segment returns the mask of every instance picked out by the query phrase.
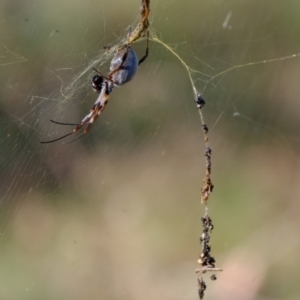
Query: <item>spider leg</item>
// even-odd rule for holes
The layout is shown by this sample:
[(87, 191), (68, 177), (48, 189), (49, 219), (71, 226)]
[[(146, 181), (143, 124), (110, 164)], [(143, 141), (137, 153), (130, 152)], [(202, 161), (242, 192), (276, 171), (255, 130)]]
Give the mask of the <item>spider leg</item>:
[(55, 142), (60, 140), (64, 138), (73, 134), (74, 132), (73, 131), (69, 133), (56, 139), (48, 141), (40, 141), (41, 144), (43, 144)]
[(144, 56), (139, 60), (138, 65), (142, 64), (141, 63), (145, 61), (148, 56), (149, 48), (149, 33), (147, 30), (147, 41), (146, 52)]
[(52, 120), (50, 120), (50, 122), (61, 125), (67, 125), (76, 126), (79, 124), (67, 123), (63, 123)]
[(64, 145), (69, 144), (75, 141), (81, 137), (83, 134), (84, 136), (84, 132), (79, 135), (74, 139), (70, 141), (66, 142), (62, 142), (61, 144)]
[[(75, 141), (85, 134), (87, 134), (95, 121), (96, 121), (100, 114), (105, 108), (107, 104), (109, 97), (109, 95), (105, 93), (106, 97), (104, 100), (105, 101), (99, 101), (97, 104), (95, 103), (92, 110), (90, 114), (83, 119), (86, 119), (84, 123), (85, 125), (87, 122), (87, 125), (83, 132), (74, 139), (70, 141), (61, 143), (64, 144), (69, 144)], [(97, 99), (96, 103), (98, 101)], [(101, 103), (102, 102), (104, 103)]]
[(110, 72), (108, 76), (109, 80), (113, 82), (112, 77), (116, 72), (120, 71), (123, 67), (124, 63), (126, 60), (128, 53), (128, 46), (126, 43), (125, 48), (126, 46), (126, 51), (123, 56), (122, 59), (122, 61), (120, 65), (116, 68)]
[(61, 125), (69, 125), (76, 126), (71, 132), (56, 139), (48, 141), (42, 141), (39, 143), (43, 144), (50, 143), (58, 141), (75, 133), (83, 126), (88, 122), (90, 118), (87, 118), (92, 114), (90, 113), (82, 120), (80, 124), (63, 123), (54, 121), (55, 120), (49, 120), (53, 123)]
[(73, 134), (80, 130), (83, 126), (87, 124), (87, 125), (83, 132), (78, 136), (74, 139), (69, 142), (61, 143), (64, 144), (68, 144), (76, 140), (80, 137), (88, 132), (101, 113), (105, 108), (108, 102), (110, 94), (109, 84), (108, 81), (105, 81), (104, 84), (105, 85), (95, 103), (90, 111), (90, 113), (83, 118), (82, 121), (78, 124), (64, 123), (58, 122), (51, 120), (53, 123), (61, 125), (73, 125), (77, 126), (73, 129), (73, 131), (56, 139), (48, 141), (41, 141), (42, 144), (55, 142), (60, 140)]
[(79, 127), (77, 130), (81, 128), (83, 125), (87, 124), (87, 125), (83, 132), (80, 136), (88, 133), (93, 124), (98, 118), (101, 112), (105, 109), (109, 99), (110, 95), (109, 89), (109, 85), (107, 81), (104, 82), (105, 87), (97, 99), (90, 112), (82, 121), (77, 127)]
[(72, 140), (67, 142), (62, 142), (62, 144), (69, 144), (75, 141), (81, 137), (82, 136), (88, 133), (93, 124), (96, 120), (97, 119), (99, 114), (97, 113), (95, 116), (96, 111), (93, 116), (93, 118), (92, 116), (88, 122), (86, 127), (82, 133)]

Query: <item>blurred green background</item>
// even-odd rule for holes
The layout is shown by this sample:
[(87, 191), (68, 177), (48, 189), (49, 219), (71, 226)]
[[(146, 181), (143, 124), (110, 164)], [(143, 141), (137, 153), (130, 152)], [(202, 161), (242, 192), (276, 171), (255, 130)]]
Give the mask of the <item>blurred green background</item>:
[[(90, 87), (93, 66), (107, 75), (109, 68), (109, 59), (104, 59), (103, 46), (117, 44), (138, 21), (140, 0), (120, 1), (89, 0), (39, 1), (1, 0), (0, 5), (1, 24), (0, 29), (0, 173), (0, 299), (198, 299), (195, 271), (200, 250), (201, 218), (205, 209), (200, 203), (200, 192), (205, 171), (204, 146), (200, 120), (193, 98), (193, 93), (186, 70), (176, 57), (161, 44), (152, 40), (156, 36), (173, 49), (191, 69), (191, 74), (197, 88), (202, 92), (207, 103), (203, 110), (205, 120), (210, 130), (210, 144), (213, 150), (213, 181), (216, 186), (209, 203), (209, 212), (215, 226), (211, 240), (212, 254), (224, 271), (215, 282), (209, 281), (205, 299), (299, 299), (299, 199), (300, 59), (300, 1), (257, 0), (231, 1), (214, 0), (166, 1), (151, 1), (151, 36), (149, 57), (140, 67), (133, 81), (113, 91), (109, 104), (88, 135), (69, 145), (54, 144), (40, 145), (39, 140), (52, 140), (72, 129), (53, 124), (49, 120), (76, 123), (88, 113), (97, 97)], [(140, 58), (145, 52), (145, 39), (132, 45)]]

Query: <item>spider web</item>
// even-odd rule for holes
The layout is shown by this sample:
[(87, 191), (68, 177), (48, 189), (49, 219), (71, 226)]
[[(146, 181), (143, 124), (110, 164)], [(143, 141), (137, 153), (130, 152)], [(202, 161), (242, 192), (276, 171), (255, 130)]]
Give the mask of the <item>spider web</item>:
[[(32, 1), (20, 2), (4, 0), (0, 4), (1, 23), (0, 46), (0, 123), (1, 153), (0, 252), (1, 270), (0, 299), (197, 299), (194, 269), (199, 251), (200, 216), (204, 213), (200, 201), (200, 193), (205, 166), (201, 122), (194, 102), (193, 85), (203, 94), (206, 104), (202, 111), (209, 130), (210, 143), (213, 150), (213, 180), (216, 187), (208, 206), (217, 226), (212, 237), (212, 247), (219, 264), (225, 271), (206, 293), (207, 299), (299, 299), (298, 236), (299, 113), (300, 109), (298, 76), (300, 65), (298, 1), (189, 1), (189, 5), (178, 1), (151, 1), (149, 57), (140, 67), (132, 82), (113, 90), (108, 106), (86, 136), (69, 145), (54, 144), (40, 145), (39, 141), (54, 139), (70, 131), (72, 127), (53, 124), (50, 119), (60, 122), (77, 123), (89, 112), (97, 97), (90, 84), (94, 68), (107, 75), (114, 49), (125, 41), (130, 28), (134, 28), (139, 19), (139, 1)], [(131, 45), (139, 57), (144, 56), (146, 45), (145, 38)]]

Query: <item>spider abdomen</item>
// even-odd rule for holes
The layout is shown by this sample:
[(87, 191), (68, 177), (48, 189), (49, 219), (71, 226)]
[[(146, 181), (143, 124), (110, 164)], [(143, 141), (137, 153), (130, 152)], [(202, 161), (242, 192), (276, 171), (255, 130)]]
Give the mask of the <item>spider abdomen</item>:
[[(133, 49), (129, 46), (126, 46), (126, 47), (119, 49), (112, 59), (110, 66), (110, 71), (112, 71), (118, 68), (122, 63), (123, 59), (124, 60), (123, 65), (122, 65), (121, 69), (112, 75), (112, 79), (115, 85), (120, 86), (130, 81), (134, 76), (137, 70), (138, 66), (138, 59), (136, 54)], [(124, 59), (125, 54), (126, 55), (125, 60)], [(127, 50), (127, 55), (126, 53)]]

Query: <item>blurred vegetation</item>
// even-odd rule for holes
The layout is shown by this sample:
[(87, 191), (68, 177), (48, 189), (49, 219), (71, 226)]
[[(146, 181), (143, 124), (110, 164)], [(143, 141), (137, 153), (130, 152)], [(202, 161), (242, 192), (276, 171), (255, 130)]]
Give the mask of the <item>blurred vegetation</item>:
[[(49, 119), (74, 123), (86, 116), (96, 97), (90, 86), (93, 66), (107, 74), (110, 62), (97, 59), (104, 53), (103, 46), (118, 43), (136, 23), (139, 15), (139, 0), (121, 1), (32, 1), (2, 0), (0, 4), (1, 25), (0, 34), (0, 140), (1, 193), (0, 246), (0, 299), (198, 299), (195, 271), (200, 250), (201, 218), (205, 209), (200, 203), (200, 192), (205, 169), (202, 130), (187, 72), (179, 60), (160, 44), (150, 41), (150, 57), (141, 65), (133, 81), (113, 91), (109, 104), (88, 135), (69, 145), (54, 144), (40, 145), (38, 141), (53, 139), (71, 130), (51, 123)], [(299, 217), (299, 113), (300, 109), (298, 75), (300, 71), (300, 57), (289, 57), (300, 52), (299, 1), (250, 0), (242, 1), (190, 1), (188, 5), (181, 1), (153, 1), (151, 5), (151, 33), (173, 48), (193, 71), (192, 76), (198, 89), (202, 92), (207, 103), (203, 110), (205, 120), (210, 130), (210, 141), (213, 151), (213, 180), (216, 187), (209, 204), (209, 211), (215, 226), (212, 236), (212, 254), (224, 271), (215, 282), (208, 282), (207, 299), (298, 299), (300, 295), (298, 285)], [(140, 40), (133, 46), (140, 58), (145, 50), (145, 40)]]

